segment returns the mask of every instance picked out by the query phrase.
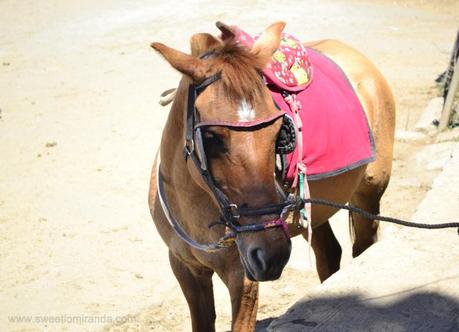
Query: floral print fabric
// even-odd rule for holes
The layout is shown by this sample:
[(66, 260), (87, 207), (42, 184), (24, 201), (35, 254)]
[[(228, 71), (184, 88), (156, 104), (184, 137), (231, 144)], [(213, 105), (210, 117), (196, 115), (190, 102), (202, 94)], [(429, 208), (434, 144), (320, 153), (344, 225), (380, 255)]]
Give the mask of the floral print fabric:
[[(298, 39), (291, 35), (286, 33), (282, 33), (281, 38), (280, 46), (277, 51), (273, 54), (272, 60), (263, 72), (268, 84), (273, 84), (287, 91), (300, 91), (306, 88), (310, 83), (312, 79), (312, 67), (309, 55), (307, 50)], [(237, 41), (248, 47), (252, 47), (260, 35), (251, 36), (237, 27), (233, 27), (233, 31), (235, 32)]]

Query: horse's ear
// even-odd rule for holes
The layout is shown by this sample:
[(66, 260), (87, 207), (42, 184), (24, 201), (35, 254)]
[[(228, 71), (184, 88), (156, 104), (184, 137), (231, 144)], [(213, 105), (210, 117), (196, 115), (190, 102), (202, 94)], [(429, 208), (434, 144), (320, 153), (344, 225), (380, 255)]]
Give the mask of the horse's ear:
[(197, 33), (199, 34), (194, 34), (190, 39), (190, 44), (192, 55), (197, 57), (210, 49), (215, 48), (221, 45), (221, 44), (220, 40), (219, 40), (213, 36), (207, 33)]
[(251, 49), (251, 53), (256, 54), (260, 58), (262, 62), (267, 63), (269, 62), (274, 52), (278, 49), (280, 44), (281, 34), (286, 24), (283, 22), (276, 22), (267, 28), (261, 35), (255, 43)]
[(235, 34), (231, 27), (219, 21), (216, 22), (216, 26), (222, 33), (222, 40), (224, 40), (231, 39), (235, 37)]
[(208, 67), (205, 61), (191, 55), (186, 54), (182, 52), (169, 47), (161, 43), (155, 42), (151, 44), (151, 47), (161, 54), (170, 64), (173, 67), (180, 72), (188, 76), (193, 79), (193, 81), (197, 82), (201, 81), (205, 78)]

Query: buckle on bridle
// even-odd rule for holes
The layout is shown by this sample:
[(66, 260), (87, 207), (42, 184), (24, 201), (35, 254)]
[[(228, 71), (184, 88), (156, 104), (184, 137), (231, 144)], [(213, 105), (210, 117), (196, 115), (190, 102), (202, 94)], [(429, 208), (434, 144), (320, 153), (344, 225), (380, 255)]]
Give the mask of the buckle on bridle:
[(285, 219), (288, 214), (292, 211), (299, 210), (302, 206), (303, 202), (301, 200), (297, 200), (294, 194), (290, 193), (285, 201), (285, 203), (287, 203), (282, 210), (280, 214), (280, 218), (283, 219)]
[(192, 140), (187, 140), (185, 144), (183, 152), (185, 159), (187, 159), (193, 153), (194, 149), (194, 141)]
[(230, 215), (233, 220), (236, 220), (240, 218), (239, 210), (237, 204), (231, 203), (225, 207), (225, 209)]

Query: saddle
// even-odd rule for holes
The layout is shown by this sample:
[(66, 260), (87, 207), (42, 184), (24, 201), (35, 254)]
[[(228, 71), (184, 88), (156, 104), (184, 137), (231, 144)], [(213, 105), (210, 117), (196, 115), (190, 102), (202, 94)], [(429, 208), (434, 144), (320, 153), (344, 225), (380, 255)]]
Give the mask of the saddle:
[[(272, 60), (263, 72), (265, 82), (275, 102), (292, 120), (294, 128), (283, 128), (278, 140), (282, 140), (280, 146), (286, 147), (280, 159), (280, 168), (284, 181), (295, 186), (299, 171), (305, 173), (308, 181), (318, 180), (340, 174), (375, 160), (376, 152), (373, 136), (363, 108), (350, 82), (340, 67), (325, 55), (313, 49), (305, 47), (298, 39), (289, 34), (282, 33), (280, 47), (273, 55)], [(260, 35), (251, 36), (239, 28), (233, 26), (232, 30), (237, 41), (250, 49)], [(296, 134), (296, 138), (291, 136), (293, 130)]]

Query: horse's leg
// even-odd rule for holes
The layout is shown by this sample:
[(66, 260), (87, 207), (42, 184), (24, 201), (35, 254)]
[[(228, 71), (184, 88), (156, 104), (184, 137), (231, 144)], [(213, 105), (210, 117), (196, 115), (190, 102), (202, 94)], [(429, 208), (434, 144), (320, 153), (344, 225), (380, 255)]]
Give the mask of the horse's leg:
[[(316, 258), (316, 267), (318, 272), (319, 278), (322, 282), (339, 270), (342, 250), (338, 242), (328, 221), (337, 211), (337, 209), (318, 205), (312, 205), (311, 215), (314, 228), (312, 232), (312, 241), (311, 245), (314, 251)], [(309, 181), (310, 192), (311, 198), (324, 198), (334, 202), (343, 204), (347, 202), (360, 184), (365, 174), (367, 166), (363, 165), (338, 175), (317, 181)], [(303, 236), (307, 241), (307, 232), (303, 232)], [(299, 217), (297, 212), (294, 218)]]
[[(342, 250), (334, 234), (329, 222), (328, 221), (313, 229), (312, 241), (311, 245), (314, 251), (316, 259), (316, 266), (320, 281), (322, 282), (339, 270)], [(307, 240), (307, 232), (303, 233), (303, 237)]]
[[(380, 213), (380, 200), (388, 184), (389, 180), (389, 176), (379, 177), (371, 176), (372, 170), (369, 166), (368, 171), (361, 183), (352, 197), (350, 201), (351, 205), (355, 206), (376, 215)], [(353, 257), (357, 257), (370, 246), (377, 241), (377, 233), (379, 222), (365, 218), (358, 214), (354, 213), (349, 213), (351, 232), (354, 238), (353, 241), (352, 253)]]
[(223, 281), (228, 288), (230, 294), (232, 309), (232, 332), (249, 332), (255, 330), (257, 310), (258, 308), (258, 282), (252, 282), (246, 278), (243, 269), (234, 271), (221, 275)]
[(212, 278), (213, 271), (206, 269), (198, 269), (188, 266), (169, 251), (169, 259), (174, 274), (179, 282), (188, 304), (191, 316), (193, 332), (215, 332), (215, 322), (216, 316), (215, 311)]

